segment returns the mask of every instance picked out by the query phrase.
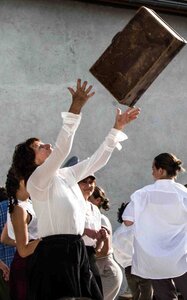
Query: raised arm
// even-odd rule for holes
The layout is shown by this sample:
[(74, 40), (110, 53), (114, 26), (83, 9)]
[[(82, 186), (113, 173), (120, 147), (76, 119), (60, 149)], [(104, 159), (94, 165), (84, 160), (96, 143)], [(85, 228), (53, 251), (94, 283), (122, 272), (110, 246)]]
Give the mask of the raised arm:
[(68, 88), (72, 96), (72, 102), (70, 106), (69, 112), (62, 113), (63, 121), (63, 125), (61, 130), (57, 138), (54, 150), (52, 152), (42, 165), (40, 165), (31, 176), (31, 180), (33, 185), (37, 188), (42, 189), (46, 187), (56, 172), (60, 167), (66, 158), (69, 153), (70, 153), (73, 141), (74, 135), (78, 126), (80, 122), (81, 117), (79, 115), (82, 109), (85, 104), (94, 94), (94, 92), (91, 92), (93, 86), (89, 85), (85, 80), (82, 84), (80, 79), (78, 79), (76, 89), (74, 89), (71, 87)]
[[(140, 112), (140, 108), (128, 108), (127, 110), (122, 113), (121, 114), (121, 110), (118, 109), (116, 115), (114, 126), (111, 130), (108, 135), (105, 139), (104, 141), (94, 154), (88, 159), (85, 160), (73, 166), (67, 170), (67, 175), (68, 177), (68, 172), (73, 173), (74, 177), (77, 182), (88, 176), (93, 173), (94, 173), (106, 165), (112, 153), (115, 148), (116, 147), (120, 146), (119, 142), (124, 140), (128, 137), (122, 132), (126, 126), (126, 125), (137, 118)], [(71, 175), (69, 179), (70, 181), (71, 179)]]

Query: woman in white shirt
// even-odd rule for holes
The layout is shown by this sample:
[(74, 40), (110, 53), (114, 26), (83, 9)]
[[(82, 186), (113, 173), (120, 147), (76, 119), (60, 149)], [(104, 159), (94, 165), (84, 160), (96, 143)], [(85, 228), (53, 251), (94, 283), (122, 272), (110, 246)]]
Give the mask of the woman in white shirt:
[[(97, 263), (99, 270), (102, 282), (103, 288), (104, 300), (114, 300), (118, 294), (121, 286), (123, 277), (122, 272), (119, 266), (115, 261), (113, 257), (112, 240), (112, 228), (111, 224), (109, 220), (105, 215), (100, 213), (101, 217), (101, 226), (107, 230), (108, 234), (107, 238), (105, 239), (101, 248), (97, 250), (96, 256), (97, 258)], [(109, 205), (109, 201), (106, 196), (105, 192), (101, 187), (96, 186), (92, 195), (90, 196), (89, 201), (100, 209), (107, 211), (110, 207)]]
[(94, 94), (91, 90), (93, 86), (88, 86), (86, 81), (82, 84), (80, 79), (78, 79), (76, 89), (68, 88), (72, 96), (72, 103), (68, 112), (62, 113), (63, 125), (57, 139), (54, 150), (50, 144), (45, 144), (36, 138), (32, 138), (16, 146), (13, 158), (13, 164), (18, 175), (22, 175), (27, 183), (27, 189), (31, 197), (38, 221), (38, 233), (42, 240), (35, 250), (32, 260), (30, 276), (30, 280), (29, 299), (41, 300), (50, 300), (57, 299), (61, 297), (94, 297), (90, 292), (90, 284), (91, 278), (84, 243), (81, 237), (84, 231), (86, 207), (84, 198), (77, 183), (82, 179), (104, 166), (107, 162), (118, 143), (127, 138), (122, 131), (127, 123), (137, 118), (140, 109), (130, 108), (124, 113), (117, 111), (115, 125), (111, 130), (103, 143), (99, 148), (90, 158), (79, 163), (71, 167), (64, 168), (60, 168), (63, 163), (70, 152), (74, 136), (81, 119), (80, 113), (83, 106)]
[(167, 153), (162, 153), (154, 158), (152, 167), (155, 183), (147, 186), (135, 192), (131, 197), (131, 201), (125, 210), (123, 216), (124, 223), (128, 226), (134, 223), (135, 228), (134, 233), (134, 251), (132, 263), (132, 273), (142, 277), (152, 279), (154, 294), (156, 300), (162, 299), (167, 300), (173, 299), (173, 288), (171, 284), (174, 280), (176, 286), (186, 300), (187, 298), (187, 233), (187, 189), (182, 185), (174, 181), (178, 173), (183, 170), (181, 161), (175, 155)]
[(107, 233), (106, 230), (101, 228), (101, 215), (99, 210), (97, 206), (93, 205), (90, 201), (88, 201), (89, 198), (92, 194), (96, 185), (95, 176), (91, 175), (86, 178), (82, 180), (78, 183), (83, 195), (85, 199), (87, 209), (86, 210), (85, 227), (84, 231), (83, 238), (86, 248), (89, 260), (90, 266), (90, 268), (96, 280), (99, 289), (98, 294), (99, 292), (102, 296), (103, 294), (103, 289), (100, 275), (98, 267), (96, 261), (96, 253), (97, 249), (101, 247), (103, 242), (107, 237)]
[[(37, 228), (37, 221), (35, 213), (33, 209), (32, 203), (26, 190), (24, 180), (21, 180), (16, 177), (13, 168), (10, 169), (7, 175), (6, 183), (6, 187), (7, 193), (9, 200), (9, 212), (7, 216), (7, 225), (8, 243), (17, 247), (10, 269), (10, 276), (9, 280), (10, 288), (10, 293), (11, 299), (18, 300), (27, 300), (28, 284), (28, 276), (27, 276), (29, 260), (34, 248), (38, 245), (39, 242)], [(7, 240), (2, 238), (3, 242)]]

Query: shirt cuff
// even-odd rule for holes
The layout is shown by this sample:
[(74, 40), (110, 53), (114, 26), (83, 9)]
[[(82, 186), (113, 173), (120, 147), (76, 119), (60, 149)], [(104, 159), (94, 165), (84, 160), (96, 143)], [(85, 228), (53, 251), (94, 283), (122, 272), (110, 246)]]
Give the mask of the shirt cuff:
[(81, 120), (82, 114), (75, 114), (68, 112), (61, 112), (61, 116), (63, 120), (63, 126), (66, 131), (70, 134), (74, 131), (76, 130), (79, 125)]
[(121, 142), (128, 139), (128, 137), (125, 133), (120, 130), (113, 128), (112, 128), (109, 134), (110, 136), (113, 140), (116, 145), (115, 146), (119, 151), (123, 148), (122, 147), (120, 143)]

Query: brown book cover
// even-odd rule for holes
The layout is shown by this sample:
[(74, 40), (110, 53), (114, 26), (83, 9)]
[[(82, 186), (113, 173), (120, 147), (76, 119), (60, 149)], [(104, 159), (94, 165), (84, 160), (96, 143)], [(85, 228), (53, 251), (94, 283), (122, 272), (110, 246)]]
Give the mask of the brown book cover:
[(109, 46), (89, 70), (121, 104), (133, 106), (154, 80), (168, 64), (187, 42), (151, 9), (142, 6), (122, 31), (115, 36)]

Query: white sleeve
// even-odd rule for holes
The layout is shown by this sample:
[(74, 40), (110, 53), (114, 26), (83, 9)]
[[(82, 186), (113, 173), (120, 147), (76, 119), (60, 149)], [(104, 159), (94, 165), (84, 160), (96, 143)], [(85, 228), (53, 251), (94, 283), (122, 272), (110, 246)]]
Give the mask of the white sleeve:
[(77, 115), (72, 113), (64, 112), (66, 113), (62, 113), (63, 123), (63, 125), (57, 139), (54, 150), (52, 152), (48, 158), (47, 158), (43, 164), (38, 167), (37, 168), (30, 177), (28, 183), (28, 191), (29, 189), (29, 184), (32, 184), (35, 188), (40, 189), (45, 189), (56, 172), (60, 167), (70, 152), (71, 151), (74, 135), (80, 123), (81, 117), (81, 115)]
[[(68, 168), (70, 172), (68, 180), (70, 181), (73, 180), (76, 182), (78, 182), (83, 179), (94, 173), (100, 169), (104, 166), (105, 166), (111, 156), (112, 153), (115, 148), (119, 146), (119, 142), (128, 139), (127, 135), (122, 132), (122, 131), (112, 128), (102, 144), (101, 145), (91, 157), (69, 168)], [(70, 183), (73, 184), (73, 182)], [(68, 176), (68, 171), (67, 174)]]

